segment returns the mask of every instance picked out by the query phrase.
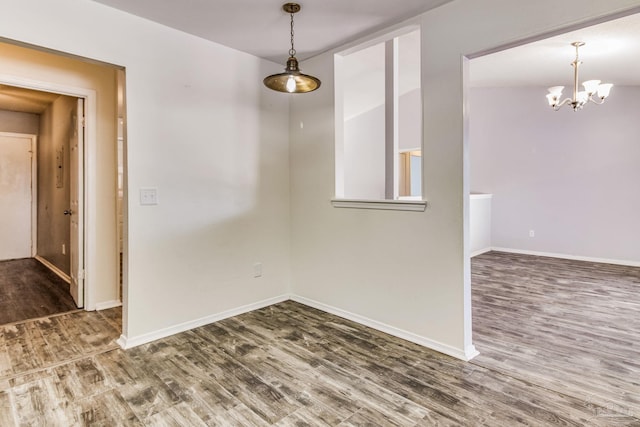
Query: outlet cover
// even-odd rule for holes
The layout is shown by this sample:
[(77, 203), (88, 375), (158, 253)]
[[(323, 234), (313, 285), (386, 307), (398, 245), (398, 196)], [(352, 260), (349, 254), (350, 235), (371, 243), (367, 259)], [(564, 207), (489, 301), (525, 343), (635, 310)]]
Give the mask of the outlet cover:
[(158, 201), (157, 188), (140, 188), (140, 205), (157, 205)]

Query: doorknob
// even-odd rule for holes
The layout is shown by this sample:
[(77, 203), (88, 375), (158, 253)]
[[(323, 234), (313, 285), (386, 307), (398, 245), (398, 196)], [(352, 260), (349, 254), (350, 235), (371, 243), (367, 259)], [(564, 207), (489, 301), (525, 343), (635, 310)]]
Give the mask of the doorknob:
[(69, 215), (69, 216), (73, 214), (74, 213), (70, 210), (66, 210), (62, 213), (65, 215)]

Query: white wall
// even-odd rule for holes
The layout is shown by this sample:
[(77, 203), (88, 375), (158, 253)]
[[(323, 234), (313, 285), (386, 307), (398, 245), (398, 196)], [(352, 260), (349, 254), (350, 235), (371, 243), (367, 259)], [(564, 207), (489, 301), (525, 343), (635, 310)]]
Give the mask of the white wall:
[(569, 0), (560, 5), (556, 1), (520, 2), (496, 0), (457, 0), (421, 16), (422, 85), (424, 96), (423, 186), (429, 205), (425, 213), (333, 208), (329, 202), (334, 192), (334, 88), (332, 51), (305, 62), (304, 71), (321, 77), (324, 88), (305, 97), (296, 97), (292, 102), (291, 114), (292, 192), (292, 231), (293, 288), (295, 293), (311, 301), (409, 333), (418, 341), (460, 357), (471, 357), (475, 352), (471, 342), (471, 316), (468, 232), (468, 165), (466, 161), (464, 75), (463, 56), (569, 26), (640, 4), (632, 0), (597, 1)]
[[(494, 247), (623, 261), (640, 262), (640, 222), (638, 218), (640, 211), (640, 167), (640, 147), (638, 136), (640, 132), (640, 87), (616, 87), (604, 105), (587, 105), (581, 112), (573, 112), (569, 107), (555, 113), (545, 102), (546, 88), (477, 88), (472, 90), (470, 105), (471, 189), (494, 194), (493, 207), (492, 241)], [(504, 108), (516, 101), (519, 108)], [(535, 237), (529, 237), (529, 230), (535, 230)]]
[(344, 198), (375, 199), (384, 199), (386, 178), (385, 169), (385, 105), (380, 105), (366, 112), (346, 120), (344, 124)]
[[(371, 105), (369, 110), (345, 120), (344, 128), (344, 198), (367, 199), (385, 199), (385, 105), (381, 105)], [(404, 151), (418, 149), (421, 145), (421, 104), (419, 88), (399, 96), (398, 143), (399, 149)]]
[[(125, 251), (128, 281), (124, 288), (125, 314), (124, 334), (128, 343), (152, 338), (194, 321), (281, 295), (289, 289), (288, 97), (262, 87), (262, 77), (281, 69), (281, 64), (271, 63), (86, 0), (22, 0), (9, 2), (0, 18), (0, 36), (103, 61), (126, 67), (128, 207), (128, 233)], [(157, 187), (159, 195), (159, 206), (140, 206), (138, 190), (142, 187)], [(253, 278), (253, 262), (263, 262), (263, 278)], [(113, 162), (113, 184), (115, 189), (115, 162)], [(116, 222), (112, 223), (114, 243)], [(114, 149), (107, 164), (115, 158)]]

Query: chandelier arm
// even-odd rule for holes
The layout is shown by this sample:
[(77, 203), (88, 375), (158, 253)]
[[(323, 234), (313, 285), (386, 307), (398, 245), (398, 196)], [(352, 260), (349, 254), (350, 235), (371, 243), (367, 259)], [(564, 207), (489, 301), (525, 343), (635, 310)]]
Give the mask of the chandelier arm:
[(570, 98), (565, 98), (564, 100), (557, 104), (556, 105), (554, 108), (556, 111), (565, 105), (565, 104), (572, 103), (575, 101)]
[(593, 95), (589, 97), (589, 101), (594, 103), (598, 105), (604, 104), (605, 98), (601, 97), (594, 97)]

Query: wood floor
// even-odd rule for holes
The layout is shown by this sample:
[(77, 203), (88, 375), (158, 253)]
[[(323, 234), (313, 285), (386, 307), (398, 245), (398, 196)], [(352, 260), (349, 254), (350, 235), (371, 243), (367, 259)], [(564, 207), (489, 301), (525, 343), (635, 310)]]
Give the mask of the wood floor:
[[(294, 302), (286, 302), (212, 324), (126, 351), (114, 348), (121, 313), (119, 309), (88, 313), (82, 311), (0, 329), (0, 426), (80, 425), (219, 426), (567, 426), (640, 426), (634, 399), (638, 397), (637, 330), (637, 311), (621, 325), (613, 317), (634, 313), (635, 297), (628, 287), (638, 286), (638, 269), (631, 269), (599, 287), (589, 281), (604, 268), (596, 265), (584, 275), (580, 266), (577, 280), (566, 275), (551, 280), (556, 286), (540, 283), (536, 271), (554, 267), (554, 261), (519, 258), (493, 253), (473, 260), (475, 337), (482, 355), (469, 364)], [(592, 346), (604, 355), (598, 360), (609, 372), (594, 372), (594, 365), (583, 352), (562, 354), (565, 345), (560, 338), (548, 338), (558, 331), (569, 342), (587, 347), (599, 340), (591, 323), (610, 330), (606, 343)], [(581, 307), (590, 294), (610, 301), (602, 307)], [(64, 357), (63, 340), (78, 352)], [(611, 349), (626, 350), (628, 361)], [(618, 396), (615, 401), (599, 392)], [(581, 284), (576, 296), (573, 283)], [(557, 324), (553, 316), (567, 319)], [(529, 290), (516, 289), (528, 283)]]
[(0, 261), (0, 325), (54, 314), (73, 310), (77, 308), (69, 292), (69, 285), (34, 258)]
[(474, 343), (481, 354), (473, 362), (478, 365), (522, 379), (532, 384), (575, 397), (589, 404), (601, 407), (602, 415), (614, 419), (618, 413), (640, 417), (640, 268), (495, 252), (472, 258)]

